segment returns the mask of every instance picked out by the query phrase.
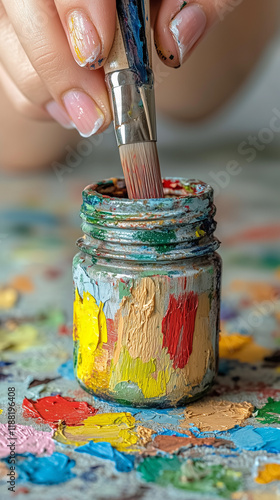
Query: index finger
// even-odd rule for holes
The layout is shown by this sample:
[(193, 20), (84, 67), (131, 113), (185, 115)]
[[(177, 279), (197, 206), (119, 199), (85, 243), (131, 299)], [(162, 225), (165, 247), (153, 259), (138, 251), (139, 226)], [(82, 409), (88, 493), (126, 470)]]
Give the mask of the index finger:
[(116, 10), (116, 0), (82, 0), (54, 0), (56, 7), (67, 37), (74, 58), (79, 65), (83, 67), (85, 66), (91, 69), (98, 69), (103, 65), (110, 51), (114, 38), (115, 32)]

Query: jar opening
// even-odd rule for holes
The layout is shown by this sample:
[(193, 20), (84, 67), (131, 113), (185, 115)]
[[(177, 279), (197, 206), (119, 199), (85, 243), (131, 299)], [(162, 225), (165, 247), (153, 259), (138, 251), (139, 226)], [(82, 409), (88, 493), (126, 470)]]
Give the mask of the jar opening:
[[(187, 180), (176, 178), (163, 178), (162, 182), (165, 198), (172, 198), (179, 197), (177, 198), (190, 197), (199, 197), (206, 194), (212, 195), (212, 187), (203, 182), (198, 180)], [(110, 178), (88, 186), (84, 190), (89, 194), (98, 194), (104, 197), (115, 198), (119, 198), (123, 200), (129, 200), (124, 179), (116, 178)]]

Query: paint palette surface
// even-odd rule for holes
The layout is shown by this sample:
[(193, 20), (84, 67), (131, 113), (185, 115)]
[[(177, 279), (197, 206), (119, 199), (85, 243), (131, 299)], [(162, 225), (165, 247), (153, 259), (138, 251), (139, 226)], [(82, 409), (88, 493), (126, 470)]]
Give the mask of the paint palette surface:
[[(63, 191), (53, 177), (20, 180), (21, 189), (11, 180), (4, 179), (1, 201), (0, 280), (0, 484), (1, 500), (9, 499), (14, 488), (17, 498), (67, 500), (77, 499), (168, 500), (194, 499), (275, 500), (280, 497), (280, 269), (279, 247), (280, 238), (278, 190), (273, 189), (273, 178), (265, 185), (262, 177), (252, 180), (252, 174), (244, 172), (242, 177), (243, 191), (236, 190), (234, 181), (217, 196), (217, 217), (224, 267), (221, 320), (219, 373), (208, 397), (184, 407), (168, 410), (139, 409), (106, 403), (85, 393), (75, 380), (72, 362), (72, 288), (71, 261), (75, 251), (74, 241), (80, 236), (79, 221), (80, 192), (88, 180), (67, 179)], [(12, 188), (16, 194), (12, 201), (8, 194)]]

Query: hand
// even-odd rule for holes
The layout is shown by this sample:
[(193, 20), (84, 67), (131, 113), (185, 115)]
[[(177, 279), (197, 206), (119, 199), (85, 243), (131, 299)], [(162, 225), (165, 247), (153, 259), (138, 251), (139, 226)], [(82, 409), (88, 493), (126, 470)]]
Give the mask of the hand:
[[(111, 121), (111, 111), (102, 67), (110, 51), (115, 31), (115, 0), (1, 0), (0, 5), (0, 82), (18, 111), (34, 119), (49, 120), (51, 116), (67, 128), (75, 126), (83, 136), (88, 137), (94, 133), (104, 131)], [(183, 62), (211, 27), (233, 7), (228, 8), (228, 4), (239, 3), (243, 0), (199, 0), (199, 4), (180, 0), (151, 0), (152, 12), (152, 19), (155, 29), (155, 40), (158, 52), (162, 60), (169, 66), (177, 67)]]

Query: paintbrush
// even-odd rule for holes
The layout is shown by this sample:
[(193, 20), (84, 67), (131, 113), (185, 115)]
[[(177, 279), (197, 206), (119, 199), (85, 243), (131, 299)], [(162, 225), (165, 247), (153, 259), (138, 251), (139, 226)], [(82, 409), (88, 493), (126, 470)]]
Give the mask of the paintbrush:
[(156, 142), (157, 138), (156, 131), (154, 81), (151, 65), (151, 33), (149, 0), (117, 0), (117, 9), (116, 32), (113, 46), (105, 66), (106, 80), (110, 95), (114, 121), (116, 137), (129, 198), (158, 198), (163, 197), (163, 190)]

